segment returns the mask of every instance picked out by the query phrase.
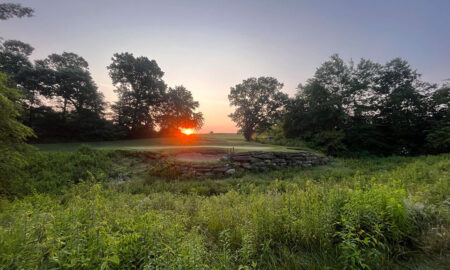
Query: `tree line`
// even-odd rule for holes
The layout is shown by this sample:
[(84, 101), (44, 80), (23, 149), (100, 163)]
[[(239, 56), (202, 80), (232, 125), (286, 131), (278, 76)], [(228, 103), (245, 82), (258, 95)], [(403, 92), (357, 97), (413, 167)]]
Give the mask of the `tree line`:
[[(268, 134), (281, 142), (300, 140), (331, 155), (362, 153), (382, 155), (403, 154), (437, 153), (450, 151), (450, 82), (439, 85), (423, 81), (420, 74), (403, 59), (397, 58), (383, 64), (362, 58), (356, 65), (352, 60), (348, 63), (335, 54), (317, 69), (313, 77), (298, 86), (296, 95), (291, 98), (282, 92), (283, 84), (273, 77), (250, 78), (231, 88), (229, 96), (230, 105), (236, 109), (230, 116), (248, 141), (253, 139), (255, 134)], [(203, 123), (203, 115), (197, 111), (199, 104), (184, 86), (168, 87), (163, 79), (164, 73), (155, 61), (142, 56), (136, 57), (128, 52), (114, 54), (111, 64), (107, 68), (120, 99), (109, 107), (92, 78), (87, 61), (75, 53), (50, 54), (47, 58), (32, 62), (29, 58), (33, 51), (31, 45), (15, 40), (8, 40), (0, 43), (0, 101), (1, 105), (0, 131), (3, 148), (13, 149), (27, 138), (34, 137), (30, 127), (35, 131), (37, 140), (100, 140), (124, 138), (139, 138), (160, 135), (170, 135), (179, 132), (179, 127), (190, 128), (200, 128)], [(0, 4), (0, 20), (33, 16), (33, 9), (17, 4)]]
[(291, 98), (281, 92), (282, 84), (272, 77), (250, 78), (231, 88), (229, 96), (230, 104), (237, 108), (230, 116), (248, 141), (256, 134), (270, 134), (276, 139), (299, 139), (318, 149), (332, 155), (363, 153), (379, 155), (437, 153), (450, 151), (450, 84), (438, 85), (422, 81), (420, 74), (409, 65), (407, 61), (397, 58), (382, 64), (363, 58), (357, 63), (352, 62), (347, 63), (337, 55), (333, 55), (317, 69), (313, 77), (304, 84), (299, 85), (295, 96)]
[(39, 141), (58, 140), (103, 140), (125, 138), (139, 138), (160, 135), (173, 135), (178, 132), (180, 127), (199, 129), (203, 123), (203, 114), (195, 111), (199, 108), (199, 103), (193, 99), (192, 93), (182, 86), (168, 87), (163, 79), (164, 72), (160, 68), (155, 60), (150, 60), (146, 57), (136, 57), (130, 53), (117, 53), (112, 58), (112, 63), (107, 67), (119, 98), (111, 107), (105, 102), (103, 94), (99, 92), (89, 70), (88, 62), (82, 57), (74, 53), (51, 54), (47, 58), (31, 62), (30, 57), (33, 51), (33, 47), (23, 42), (15, 40), (7, 40), (0, 43), (0, 71), (6, 74), (23, 95), (20, 100), (24, 109), (20, 118), (21, 122), (34, 130)]

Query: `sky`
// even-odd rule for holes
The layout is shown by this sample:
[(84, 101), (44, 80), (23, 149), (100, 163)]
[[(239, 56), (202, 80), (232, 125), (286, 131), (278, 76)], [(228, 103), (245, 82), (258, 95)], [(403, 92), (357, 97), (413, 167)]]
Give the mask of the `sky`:
[(223, 1), (207, 0), (203, 1), (95, 0), (24, 0), (15, 2), (35, 9), (35, 17), (0, 21), (0, 38), (21, 40), (36, 48), (31, 59), (42, 59), (51, 53), (74, 52), (85, 58), (89, 63), (92, 76), (108, 102), (114, 102), (117, 98), (106, 68), (111, 62), (112, 54), (119, 52), (130, 52), (137, 56), (145, 56), (156, 61), (165, 73), (164, 79), (168, 86), (184, 85), (200, 103), (200, 111), (204, 113), (205, 123), (200, 132), (235, 132), (237, 128), (227, 115), (233, 111), (227, 97), (231, 87), (250, 77), (273, 76), (284, 84), (283, 91), (293, 96), (299, 83), (303, 83), (314, 75), (315, 70), (335, 52), (346, 60), (365, 58), (384, 63), (396, 57), (404, 58), (423, 75), (424, 80), (435, 83), (441, 83), (450, 77), (450, 0), (366, 0), (279, 1), (249, 0)]

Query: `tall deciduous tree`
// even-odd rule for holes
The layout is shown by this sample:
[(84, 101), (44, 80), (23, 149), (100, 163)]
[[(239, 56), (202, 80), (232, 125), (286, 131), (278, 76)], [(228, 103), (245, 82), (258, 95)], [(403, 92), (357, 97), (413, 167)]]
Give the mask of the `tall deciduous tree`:
[(58, 98), (61, 98), (62, 102), (63, 119), (65, 119), (68, 110), (72, 107), (77, 113), (81, 113), (83, 110), (87, 110), (95, 112), (99, 114), (102, 112), (104, 107), (103, 94), (99, 92), (90, 74), (87, 61), (82, 57), (74, 53), (65, 52), (60, 55), (56, 54), (49, 55), (45, 60), (39, 61), (36, 64), (37, 68), (43, 68), (48, 70), (50, 77), (56, 80), (50, 85), (53, 85), (53, 95)]
[(228, 116), (230, 117), (242, 131), (246, 140), (250, 140), (252, 136), (255, 132), (261, 132), (268, 129), (273, 125), (281, 118), (283, 109), (288, 99), (288, 95), (280, 91), (282, 90), (283, 84), (273, 77), (261, 77), (257, 78), (250, 78), (245, 80), (241, 83), (231, 88), (228, 98), (231, 106), (236, 106), (236, 111)]
[(199, 103), (193, 99), (192, 93), (183, 86), (177, 86), (173, 88), (170, 88), (166, 94), (159, 110), (160, 114), (158, 118), (159, 125), (163, 134), (171, 134), (178, 133), (180, 128), (186, 128), (199, 129), (203, 124), (203, 116), (201, 112), (194, 112), (199, 107)]
[(155, 60), (150, 60), (146, 57), (135, 57), (130, 53), (118, 53), (113, 56), (111, 65), (108, 66), (110, 76), (120, 99), (112, 106), (116, 114), (116, 119), (117, 123), (126, 129), (129, 137), (145, 137), (152, 134), (157, 123), (155, 115), (163, 100), (166, 89), (166, 85), (162, 78), (164, 73), (157, 64)]

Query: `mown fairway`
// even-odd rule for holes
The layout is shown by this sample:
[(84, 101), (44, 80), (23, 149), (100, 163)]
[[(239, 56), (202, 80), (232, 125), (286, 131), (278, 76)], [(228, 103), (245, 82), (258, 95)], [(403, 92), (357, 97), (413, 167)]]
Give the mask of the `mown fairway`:
[[(0, 269), (62, 268), (79, 269), (333, 269), (353, 268), (358, 269), (445, 269), (449, 264), (450, 222), (450, 155), (353, 159), (333, 159), (331, 165), (305, 169), (287, 169), (265, 173), (248, 174), (238, 178), (193, 180), (183, 179), (170, 180), (148, 175), (149, 167), (131, 152), (83, 148), (74, 151), (54, 152), (36, 152), (28, 156), (28, 164), (22, 172), (22, 179), (6, 188), (10, 196), (19, 196), (14, 200), (0, 200)], [(236, 136), (214, 135), (221, 138), (224, 145), (264, 145), (234, 142)], [(123, 147), (137, 142), (103, 143), (103, 147)], [(155, 145), (155, 141), (145, 140), (148, 146)]]
[(234, 147), (235, 151), (293, 151), (283, 146), (278, 145), (264, 144), (253, 142), (248, 142), (243, 139), (242, 135), (227, 133), (223, 133), (221, 134), (196, 134), (188, 136), (165, 138), (138, 139), (132, 140), (108, 141), (97, 142), (75, 143), (60, 143), (38, 144), (35, 146), (44, 151), (72, 151), (83, 145), (86, 145), (96, 149), (113, 150), (136, 150), (155, 151), (169, 149), (192, 148), (208, 148), (231, 149)]

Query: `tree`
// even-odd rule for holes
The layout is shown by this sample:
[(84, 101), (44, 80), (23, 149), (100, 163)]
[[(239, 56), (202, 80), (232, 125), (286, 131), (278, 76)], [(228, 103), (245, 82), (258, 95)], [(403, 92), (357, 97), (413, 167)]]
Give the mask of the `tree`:
[(32, 67), (32, 63), (30, 62), (29, 57), (34, 49), (30, 45), (20, 41), (16, 40), (8, 40), (0, 44), (0, 70), (8, 75), (14, 79), (19, 74), (21, 70)]
[(94, 111), (98, 114), (102, 113), (105, 104), (103, 94), (99, 92), (90, 74), (87, 61), (82, 57), (74, 53), (65, 52), (60, 55), (56, 54), (51, 54), (44, 60), (36, 62), (36, 67), (37, 69), (41, 68), (48, 73), (48, 78), (54, 79), (53, 83), (46, 83), (53, 86), (52, 95), (62, 99), (62, 116), (65, 121), (67, 112), (72, 107), (79, 114), (84, 110)]
[(278, 82), (274, 77), (261, 77), (257, 78), (250, 78), (231, 88), (228, 98), (231, 106), (236, 106), (236, 111), (228, 116), (237, 124), (243, 133), (246, 140), (249, 141), (255, 132), (262, 132), (268, 129), (278, 121), (281, 119), (283, 109), (288, 99), (287, 94), (281, 92), (283, 84)]
[(409, 154), (422, 152), (428, 130), (434, 129), (430, 117), (442, 118), (446, 110), (440, 111), (436, 108), (445, 108), (441, 104), (446, 102), (444, 95), (432, 94), (437, 87), (433, 84), (427, 83), (420, 80), (420, 74), (413, 70), (406, 61), (399, 58), (394, 59), (383, 65), (362, 58), (356, 66), (352, 61), (347, 64), (337, 55), (333, 55), (330, 60), (321, 65), (317, 70), (313, 78), (309, 79), (304, 86), (300, 86), (296, 97), (289, 103), (284, 121), (284, 132), (287, 137), (299, 137), (312, 143), (317, 146), (327, 146), (335, 155), (340, 154), (337, 150), (366, 151), (378, 154)]
[(203, 116), (201, 112), (194, 112), (199, 107), (199, 103), (193, 99), (192, 93), (183, 86), (177, 86), (174, 88), (169, 88), (159, 109), (160, 115), (158, 121), (162, 134), (175, 134), (180, 132), (179, 128), (185, 128), (200, 129), (203, 124)]
[(19, 100), (21, 97), (18, 90), (12, 87), (15, 85), (10, 81), (9, 81), (5, 73), (0, 73), (0, 171), (2, 172), (0, 175), (0, 193), (3, 193), (7, 190), (11, 190), (8, 186), (13, 185), (12, 180), (20, 177), (21, 168), (25, 163), (25, 159), (23, 155), (23, 150), (27, 147), (25, 140), (30, 137), (34, 136), (33, 132), (30, 128), (25, 126), (18, 121), (18, 117), (20, 116), (20, 105)]
[(116, 115), (115, 117), (118, 124), (126, 129), (129, 137), (146, 137), (152, 134), (157, 123), (156, 118), (157, 111), (163, 100), (166, 89), (166, 85), (162, 78), (164, 73), (157, 64), (155, 60), (150, 60), (146, 57), (135, 57), (130, 53), (115, 53), (112, 59), (112, 64), (108, 66), (110, 76), (120, 99), (113, 105), (113, 109)]
[(444, 153), (450, 151), (450, 84), (444, 84), (437, 90), (432, 94), (429, 101), (431, 110), (431, 117), (430, 122), (431, 128), (427, 131), (426, 140), (426, 146), (429, 151), (433, 153)]
[(10, 3), (0, 3), (0, 20), (7, 20), (11, 18), (16, 17), (21, 18), (26, 16), (29, 17), (33, 16), (34, 11), (33, 9), (28, 7), (24, 7), (20, 4)]

